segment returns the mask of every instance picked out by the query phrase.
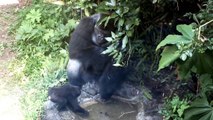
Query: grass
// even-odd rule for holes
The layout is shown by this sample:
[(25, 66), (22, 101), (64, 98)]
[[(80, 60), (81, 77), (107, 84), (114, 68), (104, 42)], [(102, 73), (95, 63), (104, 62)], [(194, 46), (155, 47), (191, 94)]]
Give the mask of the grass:
[[(50, 55), (44, 55), (41, 50), (41, 52), (31, 56), (24, 56), (20, 57), (17, 53), (17, 58), (10, 63), (10, 66), (11, 74), (14, 74), (13, 78), (14, 80), (12, 84), (15, 84), (22, 89), (23, 93), (23, 94), (20, 99), (20, 102), (22, 110), (24, 115), (24, 119), (29, 120), (37, 120), (41, 118), (42, 116), (44, 103), (47, 99), (47, 92), (48, 88), (62, 83), (66, 81), (66, 77), (65, 66), (67, 62), (68, 53), (57, 54), (57, 58)], [(16, 26), (15, 26), (17, 21), (18, 24), (18, 20), (14, 20), (16, 18), (17, 14), (16, 15), (17, 8), (13, 6), (13, 7), (4, 8), (0, 9), (0, 27), (4, 28), (5, 29), (0, 29), (0, 37), (6, 33), (8, 33), (8, 30), (13, 33)], [(0, 43), (0, 55), (3, 54), (2, 50), (4, 50), (8, 45), (7, 43), (6, 47), (4, 43)], [(15, 44), (11, 44), (8, 48), (15, 48)], [(13, 19), (14, 21), (9, 21)], [(9, 27), (10, 25), (10, 29), (8, 29)]]
[[(47, 91), (49, 87), (55, 86), (62, 83), (66, 81), (66, 72), (64, 68), (66, 68), (64, 66), (66, 59), (65, 59), (61, 61), (55, 60), (47, 57), (46, 60), (47, 58), (46, 62), (43, 63), (44, 68), (34, 73), (29, 76), (28, 77), (23, 74), (23, 71), (15, 74), (17, 75), (16, 77), (20, 79), (22, 79), (21, 88), (23, 89), (24, 93), (24, 94), (21, 99), (21, 106), (22, 106), (25, 117), (26, 120), (36, 120), (41, 118), (42, 116), (44, 103), (47, 99)], [(20, 61), (15, 64), (15, 67), (20, 67), (16, 65), (21, 62)]]

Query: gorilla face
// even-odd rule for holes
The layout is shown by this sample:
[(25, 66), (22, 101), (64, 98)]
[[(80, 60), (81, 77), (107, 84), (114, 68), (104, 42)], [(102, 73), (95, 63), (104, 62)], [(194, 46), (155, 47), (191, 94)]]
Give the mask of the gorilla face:
[(107, 42), (105, 39), (105, 37), (109, 37), (111, 35), (110, 31), (100, 29), (100, 27), (96, 25), (94, 29), (94, 34), (93, 32), (92, 40), (97, 46), (101, 46)]

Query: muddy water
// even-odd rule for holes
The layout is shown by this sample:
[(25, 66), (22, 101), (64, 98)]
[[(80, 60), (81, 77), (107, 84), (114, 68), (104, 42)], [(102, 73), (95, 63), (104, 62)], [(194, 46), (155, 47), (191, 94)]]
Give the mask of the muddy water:
[(137, 108), (136, 106), (125, 103), (124, 103), (120, 101), (113, 100), (108, 103), (103, 104), (103, 103), (94, 102), (90, 102), (93, 104), (88, 103), (91, 105), (86, 105), (85, 109), (87, 109), (88, 110), (90, 114), (89, 118), (83, 119), (78, 118), (81, 120), (135, 120), (136, 118), (137, 112), (138, 114)]

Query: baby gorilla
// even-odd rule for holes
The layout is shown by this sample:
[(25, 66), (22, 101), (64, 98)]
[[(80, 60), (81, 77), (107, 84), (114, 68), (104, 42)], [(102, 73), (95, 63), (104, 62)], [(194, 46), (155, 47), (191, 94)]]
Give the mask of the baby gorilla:
[(48, 95), (50, 100), (55, 103), (57, 104), (57, 109), (60, 111), (64, 110), (65, 108), (66, 110), (66, 106), (70, 109), (75, 113), (83, 117), (87, 117), (89, 116), (89, 112), (80, 107), (79, 102), (78, 104), (77, 98), (80, 94), (81, 92), (79, 87), (77, 86), (72, 85), (68, 83), (59, 87), (53, 87), (48, 90)]

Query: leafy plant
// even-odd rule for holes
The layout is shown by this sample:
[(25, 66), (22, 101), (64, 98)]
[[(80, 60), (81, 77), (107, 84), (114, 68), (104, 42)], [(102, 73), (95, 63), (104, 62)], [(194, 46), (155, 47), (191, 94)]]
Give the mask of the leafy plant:
[(164, 109), (163, 107), (161, 111), (160, 109), (160, 114), (162, 114), (165, 120), (183, 120), (183, 116), (184, 110), (188, 108), (189, 106), (187, 99), (179, 100), (181, 99), (177, 96), (173, 97), (170, 101), (168, 98), (164, 104)]
[[(158, 72), (161, 69), (166, 67), (179, 58), (181, 58), (184, 62), (187, 58), (187, 56), (192, 56), (192, 51), (188, 50), (191, 48), (193, 40), (194, 40), (194, 33), (191, 25), (178, 25), (176, 29), (183, 35), (168, 35), (165, 39), (160, 42), (156, 49), (157, 50), (162, 47), (169, 44), (177, 45), (175, 46), (169, 46), (164, 49), (161, 55), (162, 57), (159, 63), (159, 65)], [(193, 50), (192, 48), (191, 50)]]
[[(178, 71), (179, 69), (179, 77), (182, 79), (186, 77), (195, 67), (194, 72), (201, 74), (204, 73), (209, 73), (211, 74), (213, 70), (212, 66), (213, 66), (211, 62), (213, 58), (212, 55), (212, 49), (208, 46), (212, 46), (211, 41), (211, 39), (207, 39), (204, 41), (198, 36), (196, 36), (199, 29), (193, 29), (191, 25), (178, 25), (177, 27), (177, 31), (178, 31), (183, 35), (168, 35), (164, 40), (160, 42), (156, 49), (157, 50), (162, 47), (169, 44), (173, 45), (165, 47), (161, 55), (161, 59), (159, 63), (159, 66), (158, 71), (166, 67), (176, 60), (180, 59), (183, 61), (177, 61), (177, 62), (179, 66)], [(207, 59), (202, 59), (204, 57)]]
[[(108, 54), (114, 58), (115, 62), (114, 66), (121, 66), (125, 65), (125, 64), (124, 60), (126, 56), (131, 54), (131, 49), (128, 49), (128, 46), (130, 46), (131, 41), (129, 40), (134, 39), (134, 33), (137, 26), (139, 25), (140, 21), (138, 17), (139, 11), (140, 11), (140, 7), (138, 1), (127, 0), (123, 1), (117, 0), (112, 0), (108, 1), (105, 1), (100, 4), (100, 6), (98, 6), (97, 11), (109, 14), (109, 16), (105, 17), (102, 21), (101, 23), (104, 22), (105, 27), (111, 19), (114, 23), (114, 26), (117, 28), (116, 31), (111, 33), (111, 37), (108, 37), (107, 40), (110, 44), (110, 46), (102, 53), (107, 54)], [(115, 11), (111, 13), (108, 12), (111, 11)]]
[(35, 78), (27, 82), (26, 81), (24, 86), (23, 86), (25, 94), (23, 96), (21, 100), (22, 104), (22, 106), (24, 109), (25, 119), (28, 120), (34, 120), (42, 117), (44, 103), (47, 99), (47, 88), (55, 86), (59, 84), (61, 84), (66, 81), (66, 71), (63, 69), (59, 69), (49, 74), (45, 74), (45, 72), (42, 77), (40, 76), (35, 76)]
[[(32, 120), (38, 119), (43, 112), (42, 108), (43, 104), (47, 97), (47, 91), (48, 87), (52, 86), (61, 82), (65, 81), (66, 76), (65, 67), (68, 58), (67, 47), (67, 41), (69, 38), (71, 31), (75, 28), (77, 20), (76, 13), (74, 7), (73, 9), (65, 5), (61, 6), (48, 3), (38, 2), (29, 6), (19, 12), (19, 18), (14, 26), (11, 27), (16, 37), (16, 42), (15, 46), (18, 54), (17, 58), (11, 66), (16, 76), (16, 78), (20, 80), (24, 93), (22, 100), (22, 104), (25, 115), (25, 119)], [(57, 74), (63, 74), (63, 76), (59, 75)]]
[[(23, 75), (23, 72), (20, 72), (21, 78), (22, 76), (21, 80), (25, 80), (21, 83), (21, 86), (23, 90), (24, 93), (21, 99), (23, 110), (25, 117), (25, 119), (30, 120), (34, 120), (40, 118), (43, 112), (43, 106), (44, 103), (47, 99), (47, 92), (48, 88), (62, 83), (66, 81), (66, 70), (64, 69), (66, 64), (67, 58), (65, 57), (61, 57), (60, 59), (49, 57), (45, 57), (45, 60), (42, 61), (41, 68), (39, 71), (37, 70), (34, 71), (34, 74), (30, 74), (30, 76)], [(19, 72), (20, 70), (16, 71), (14, 72)]]
[[(70, 31), (73, 30), (76, 24), (74, 19), (66, 20), (63, 15), (67, 13), (63, 13), (63, 7), (59, 6), (49, 5), (43, 4), (45, 5), (40, 6), (37, 5), (33, 8), (27, 13), (25, 18), (21, 18), (23, 19), (19, 27), (16, 32), (16, 37), (18, 48), (21, 54), (26, 55), (32, 55), (38, 52), (42, 52), (43, 54), (47, 54), (52, 52), (56, 52), (61, 49), (59, 48), (64, 46), (62, 40), (70, 35)], [(48, 9), (52, 9), (51, 11)]]
[[(201, 91), (200, 95), (201, 93), (201, 96), (212, 96), (213, 90), (213, 76), (209, 74), (202, 74), (199, 79)], [(210, 101), (212, 100), (210, 99), (209, 99)]]
[(189, 108), (184, 111), (184, 120), (209, 120), (213, 119), (212, 97), (213, 89), (213, 81), (212, 77), (213, 71), (213, 51), (212, 34), (211, 25), (213, 21), (212, 16), (206, 13), (210, 12), (213, 5), (211, 0), (208, 0), (206, 9), (201, 10), (200, 14), (195, 15), (195, 14), (191, 15), (196, 22), (196, 24), (186, 25), (178, 25), (176, 29), (182, 35), (169, 35), (162, 41), (158, 45), (156, 49), (157, 50), (162, 47), (166, 46), (162, 52), (158, 70), (162, 69), (174, 62), (177, 64), (177, 68), (178, 74), (179, 79), (185, 79), (189, 78), (191, 72), (197, 73), (198, 81), (200, 86), (197, 86), (199, 91), (198, 95), (199, 97), (195, 99), (192, 103)]
[(206, 74), (202, 74), (199, 79), (201, 87), (201, 91), (198, 98), (197, 98), (191, 103), (189, 108), (185, 110), (184, 115), (184, 119), (187, 120), (198, 120), (196, 119), (203, 120), (212, 120), (213, 118), (213, 102), (212, 98), (213, 88), (213, 80), (212, 75)]
[(20, 19), (15, 27), (15, 33), (17, 42), (16, 43), (16, 48), (18, 52), (18, 56), (20, 60), (26, 61), (25, 70), (23, 71), (27, 74), (25, 75), (30, 75), (36, 71), (37, 70), (41, 69), (42, 62), (46, 59), (45, 56), (58, 57), (60, 57), (57, 55), (61, 55), (61, 51), (63, 51), (67, 46), (67, 40), (70, 36), (70, 32), (75, 28), (76, 24), (75, 16), (74, 15), (72, 19), (67, 19), (73, 15), (69, 13), (75, 10), (69, 8), (65, 6), (61, 6), (57, 5), (43, 3), (43, 4), (34, 4), (28, 8), (25, 9), (19, 13), (20, 15)]
[(213, 118), (213, 109), (212, 104), (208, 104), (210, 103), (206, 100), (208, 99), (204, 97), (202, 98), (198, 98), (192, 103), (188, 109), (187, 108), (184, 114), (184, 120), (212, 120)]

